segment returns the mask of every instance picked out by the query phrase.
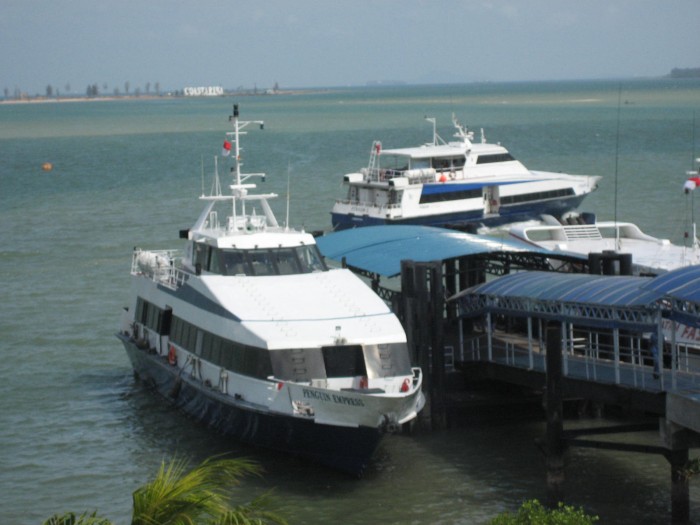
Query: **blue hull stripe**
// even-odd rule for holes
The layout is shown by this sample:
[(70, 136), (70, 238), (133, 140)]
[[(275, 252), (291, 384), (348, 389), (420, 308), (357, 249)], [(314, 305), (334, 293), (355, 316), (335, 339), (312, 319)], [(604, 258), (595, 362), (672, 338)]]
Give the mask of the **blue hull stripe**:
[(495, 226), (511, 223), (537, 219), (543, 214), (559, 216), (578, 207), (587, 195), (582, 195), (569, 198), (518, 205), (505, 205), (500, 207), (500, 214), (484, 216), (482, 210), (463, 211), (446, 214), (417, 217), (404, 217), (392, 220), (362, 215), (352, 215), (331, 213), (333, 229), (337, 231), (349, 228), (376, 225), (407, 224), (438, 227)]
[(535, 180), (520, 180), (518, 181), (503, 182), (503, 181), (488, 183), (490, 182), (474, 183), (463, 183), (451, 182), (424, 184), (422, 187), (422, 195), (456, 193), (465, 191), (480, 190), (486, 187), (501, 186), (516, 184), (535, 182)]

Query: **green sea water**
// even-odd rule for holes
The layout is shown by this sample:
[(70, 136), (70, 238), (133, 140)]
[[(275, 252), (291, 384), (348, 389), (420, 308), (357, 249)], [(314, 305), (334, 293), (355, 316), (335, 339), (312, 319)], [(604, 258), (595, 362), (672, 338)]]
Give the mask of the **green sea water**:
[[(432, 127), (423, 117), (437, 117), (439, 133), (448, 138), (452, 113), (479, 135), (481, 127), (489, 141), (501, 143), (531, 169), (603, 175), (600, 189), (586, 200), (581, 210), (637, 223), (645, 232), (681, 243), (694, 215), (693, 194), (685, 195), (681, 188), (700, 151), (700, 81), (659, 79), (649, 80), (414, 86), (320, 90), (288, 95), (229, 98), (95, 101), (83, 103), (0, 104), (0, 291), (0, 523), (37, 524), (54, 512), (95, 510), (119, 523), (128, 523), (132, 491), (151, 477), (163, 458), (182, 453), (195, 461), (227, 451), (257, 459), (267, 472), (264, 478), (248, 480), (239, 491), (244, 499), (274, 487), (276, 500), (293, 524), (370, 523), (454, 524), (483, 523), (501, 511), (515, 509), (524, 498), (545, 498), (545, 467), (533, 440), (544, 433), (539, 419), (514, 420), (491, 413), (487, 421), (466, 421), (447, 432), (392, 436), (383, 444), (365, 478), (356, 480), (284, 457), (233, 444), (171, 410), (134, 383), (126, 356), (115, 336), (122, 308), (128, 301), (130, 255), (133, 248), (178, 248), (178, 230), (191, 226), (202, 208), (196, 197), (209, 188), (214, 156), (219, 153), (234, 102), (240, 105), (242, 119), (265, 120), (265, 130), (252, 129), (243, 141), (244, 170), (269, 174), (259, 189), (278, 193), (277, 217), (285, 218), (288, 197), (290, 224), (312, 230), (329, 230), (332, 201), (343, 196), (342, 175), (366, 165), (373, 139), (381, 140), (385, 148), (418, 145), (431, 139)], [(603, 523), (663, 523), (670, 517), (670, 470), (663, 457), (575, 449), (568, 455), (567, 501), (601, 516)], [(700, 498), (691, 483), (691, 516), (700, 520)], [(45, 161), (53, 164), (51, 172), (41, 170)]]

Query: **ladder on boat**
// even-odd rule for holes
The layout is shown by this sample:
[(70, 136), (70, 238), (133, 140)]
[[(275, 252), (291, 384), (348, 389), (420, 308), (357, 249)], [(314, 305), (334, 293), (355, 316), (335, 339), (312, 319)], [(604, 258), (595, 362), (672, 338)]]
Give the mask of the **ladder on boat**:
[(374, 141), (372, 145), (372, 149), (371, 149), (369, 162), (368, 169), (368, 173), (371, 174), (377, 167), (377, 160), (379, 155), (381, 151), (382, 146), (380, 141)]

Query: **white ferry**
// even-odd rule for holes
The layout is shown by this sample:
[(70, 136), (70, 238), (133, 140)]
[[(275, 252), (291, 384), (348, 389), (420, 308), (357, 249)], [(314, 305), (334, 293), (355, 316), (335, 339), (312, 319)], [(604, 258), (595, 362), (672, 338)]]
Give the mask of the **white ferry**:
[(654, 237), (643, 232), (636, 224), (622, 221), (597, 221), (593, 213), (583, 213), (566, 216), (561, 221), (545, 214), (538, 223), (533, 222), (514, 224), (509, 229), (509, 235), (517, 239), (554, 252), (576, 254), (586, 258), (591, 253), (631, 254), (632, 272), (635, 275), (658, 275), (686, 266), (700, 264), (700, 246), (694, 232), (688, 246), (674, 244), (670, 240)]
[(245, 181), (265, 174), (241, 174), (239, 139), (247, 125), (263, 123), (239, 121), (238, 105), (234, 105), (233, 128), (223, 145), (234, 165), (230, 195), (222, 192), (217, 173), (212, 194), (200, 197), (207, 205), (192, 228), (180, 233), (187, 240), (184, 252), (134, 250), (131, 269), (133, 297), (125, 311), (119, 335), (138, 378), (198, 420), (241, 441), (289, 453), (357, 475), (364, 470), (385, 432), (395, 431), (415, 418), (424, 405), (421, 370), (411, 366), (405, 333), (397, 317), (368, 286), (348, 270), (327, 268), (311, 234), (279, 225), (267, 201), (276, 194), (250, 194), (255, 185)]
[(419, 147), (396, 149), (383, 149), (380, 141), (373, 142), (368, 166), (357, 173), (344, 175), (344, 184), (348, 186), (347, 197), (336, 201), (332, 209), (332, 225), (335, 230), (378, 224), (414, 224), (462, 229), (475, 231), (482, 226), (494, 226), (533, 219), (545, 213), (558, 217), (577, 208), (585, 197), (597, 188), (600, 176), (575, 175), (529, 170), (501, 145), (487, 143), (482, 130), (480, 142), (473, 142), (474, 135), (453, 118), (457, 141), (446, 142), (437, 134), (435, 119), (428, 119), (433, 125), (433, 142)]

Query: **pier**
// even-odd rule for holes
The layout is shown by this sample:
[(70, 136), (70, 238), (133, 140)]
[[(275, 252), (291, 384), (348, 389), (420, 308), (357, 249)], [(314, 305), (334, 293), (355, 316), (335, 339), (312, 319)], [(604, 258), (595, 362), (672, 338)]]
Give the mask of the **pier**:
[[(547, 487), (550, 503), (563, 500), (564, 458), (567, 447), (575, 446), (664, 455), (670, 464), (672, 521), (679, 524), (689, 521), (689, 480), (685, 473), (690, 449), (700, 446), (700, 349), (680, 344), (675, 337), (677, 326), (700, 327), (700, 267), (689, 267), (654, 278), (619, 275), (631, 265), (629, 255), (595, 254), (587, 259), (554, 256), (549, 252), (507, 242), (498, 245), (464, 234), (445, 234), (430, 228), (410, 227), (396, 232), (363, 228), (351, 239), (338, 239), (339, 244), (320, 245), (325, 256), (335, 255), (348, 267), (369, 279), (375, 290), (391, 303), (405, 325), (414, 363), (422, 367), (426, 377), (425, 389), (429, 400), (422, 417), (429, 428), (444, 429), (454, 402), (448, 383), (455, 369), (467, 379), (476, 378), (525, 387), (543, 393), (547, 428), (540, 445), (545, 457)], [(630, 424), (575, 431), (566, 430), (563, 411), (564, 400), (616, 406), (636, 416)], [(635, 442), (605, 441), (605, 436), (658, 429), (659, 443), (646, 445)], [(664, 339), (664, 327), (672, 335)]]

